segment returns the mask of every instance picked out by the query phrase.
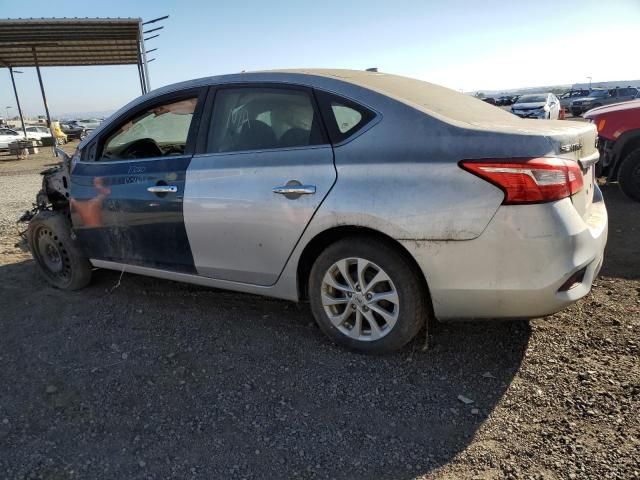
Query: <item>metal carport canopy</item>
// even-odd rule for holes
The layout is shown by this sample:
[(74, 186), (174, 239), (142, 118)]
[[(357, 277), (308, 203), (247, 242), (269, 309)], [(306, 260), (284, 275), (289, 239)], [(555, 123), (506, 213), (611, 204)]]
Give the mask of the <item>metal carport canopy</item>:
[(41, 66), (74, 66), (140, 64), (141, 18), (121, 18), (65, 19), (12, 19), (0, 20), (0, 59), (6, 66), (19, 67), (36, 67), (32, 48), (37, 49), (37, 63)]
[[(44, 66), (88, 66), (137, 64), (142, 93), (146, 93), (150, 88), (143, 34), (143, 21), (139, 18), (41, 18), (39, 19), (0, 19), (0, 67), (7, 67), (10, 73), (23, 130), (26, 138), (24, 121), (14, 79), (13, 67), (36, 67), (49, 128), (52, 125), (40, 70)], [(165, 17), (147, 22), (152, 23)]]

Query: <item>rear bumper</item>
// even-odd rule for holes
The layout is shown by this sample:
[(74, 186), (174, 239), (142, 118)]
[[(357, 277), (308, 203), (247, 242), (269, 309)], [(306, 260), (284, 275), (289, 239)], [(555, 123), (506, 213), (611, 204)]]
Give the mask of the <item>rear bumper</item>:
[[(511, 318), (533, 318), (548, 315), (564, 308), (588, 294), (602, 264), (608, 225), (607, 214), (600, 190), (596, 187), (593, 204), (584, 220), (578, 213), (568, 198), (549, 204), (501, 207), (483, 233), (476, 239), (465, 241), (403, 241), (404, 246), (413, 253), (428, 280), (435, 316), (441, 320)], [(581, 281), (566, 291), (558, 291), (574, 274), (585, 270)]]

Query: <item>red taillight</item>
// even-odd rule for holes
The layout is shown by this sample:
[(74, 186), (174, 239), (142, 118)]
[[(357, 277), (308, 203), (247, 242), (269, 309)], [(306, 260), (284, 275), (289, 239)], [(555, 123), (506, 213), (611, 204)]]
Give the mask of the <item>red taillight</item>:
[(459, 162), (462, 168), (484, 179), (502, 189), (505, 193), (503, 204), (520, 204), (549, 202), (568, 197), (581, 190), (583, 186), (583, 179), (581, 170), (577, 162), (555, 158), (542, 158), (508, 159), (490, 159), (466, 160)]

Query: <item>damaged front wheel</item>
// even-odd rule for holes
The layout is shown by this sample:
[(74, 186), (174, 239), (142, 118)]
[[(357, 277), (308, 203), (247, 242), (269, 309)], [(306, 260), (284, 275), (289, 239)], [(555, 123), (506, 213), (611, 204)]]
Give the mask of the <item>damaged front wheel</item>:
[(62, 213), (51, 211), (40, 211), (29, 223), (27, 234), (27, 239), (33, 256), (40, 268), (41, 273), (50, 284), (57, 288), (68, 290), (76, 290), (84, 287), (90, 282), (92, 269), (89, 260), (80, 253), (70, 236), (71, 228), (69, 221)]

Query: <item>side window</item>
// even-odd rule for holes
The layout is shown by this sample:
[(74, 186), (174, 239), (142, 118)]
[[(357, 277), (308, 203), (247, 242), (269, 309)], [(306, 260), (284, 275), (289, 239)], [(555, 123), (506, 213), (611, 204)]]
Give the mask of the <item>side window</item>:
[(139, 159), (184, 154), (189, 131), (197, 103), (197, 98), (193, 97), (159, 104), (138, 113), (126, 121), (105, 140), (100, 159), (106, 161), (128, 159)]
[(338, 129), (341, 134), (345, 134), (357, 126), (362, 120), (362, 114), (357, 110), (335, 101), (331, 101), (331, 108), (337, 124)]
[(217, 91), (207, 141), (207, 152), (213, 153), (311, 146), (326, 143), (319, 117), (314, 107), (312, 99), (306, 91), (282, 88), (248, 88), (223, 88)]
[(327, 92), (317, 91), (316, 93), (320, 104), (320, 108), (324, 118), (329, 134), (331, 140), (334, 144), (342, 142), (360, 130), (375, 117), (375, 113), (363, 106), (345, 98)]

